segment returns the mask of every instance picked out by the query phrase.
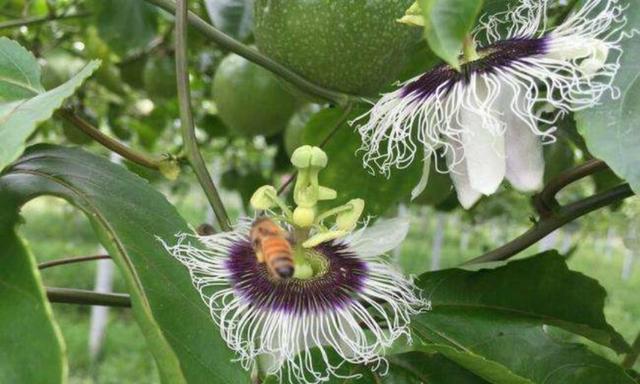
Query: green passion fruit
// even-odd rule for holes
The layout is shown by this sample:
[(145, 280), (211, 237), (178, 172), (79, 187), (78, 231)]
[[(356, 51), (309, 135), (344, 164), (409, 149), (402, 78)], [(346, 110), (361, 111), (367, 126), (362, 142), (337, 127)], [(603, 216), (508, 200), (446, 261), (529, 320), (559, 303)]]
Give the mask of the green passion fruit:
[(303, 76), (325, 87), (352, 94), (369, 95), (375, 94), (391, 82), (396, 80), (405, 65), (412, 50), (420, 39), (421, 30), (397, 22), (415, 0), (255, 0), (255, 37), (258, 48), (270, 57), (294, 70)]
[(298, 104), (295, 98), (285, 90), (281, 81), (268, 71), (235, 54), (231, 54), (223, 59), (216, 72), (213, 84), (213, 94), (218, 110), (218, 115), (227, 126), (231, 132), (240, 136), (252, 136), (259, 135), (270, 136), (283, 131), (289, 120), (294, 113)]

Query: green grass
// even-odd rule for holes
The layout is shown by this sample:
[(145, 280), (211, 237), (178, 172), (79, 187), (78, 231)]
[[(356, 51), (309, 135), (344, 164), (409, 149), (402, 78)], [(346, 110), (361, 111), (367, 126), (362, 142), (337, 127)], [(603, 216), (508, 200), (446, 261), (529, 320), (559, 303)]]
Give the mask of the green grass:
[[(61, 327), (66, 342), (70, 364), (70, 383), (159, 383), (158, 374), (151, 355), (146, 347), (144, 338), (128, 309), (111, 309), (109, 322), (102, 354), (98, 361), (92, 363), (88, 353), (89, 307), (64, 304), (53, 304), (54, 314)], [(640, 331), (640, 305), (638, 299), (640, 288), (640, 269), (636, 266), (630, 279), (624, 282), (620, 277), (625, 248), (617, 241), (610, 260), (606, 259), (596, 245), (598, 237), (604, 237), (584, 229), (574, 235), (574, 239), (580, 246), (569, 262), (571, 268), (597, 279), (609, 292), (606, 308), (606, 315), (611, 324), (629, 341)], [(39, 262), (64, 257), (96, 254), (100, 249), (88, 220), (81, 213), (62, 201), (51, 198), (41, 198), (27, 205), (23, 211), (27, 223), (21, 228)], [(462, 218), (448, 219), (443, 246), (441, 268), (453, 267), (496, 246), (524, 230), (528, 224), (525, 213), (517, 218), (474, 225), (464, 224)], [(435, 223), (435, 212), (425, 209), (411, 212), (412, 223), (411, 232), (401, 250), (400, 261), (405, 271), (415, 274), (430, 270), (430, 257)], [(94, 281), (95, 263), (88, 263), (52, 268), (42, 272), (45, 285), (52, 286), (92, 289)], [(207, 218), (204, 201), (180, 198), (172, 198), (181, 212), (195, 227)], [(601, 346), (591, 345), (595, 350), (616, 361), (622, 359)], [(114, 288), (116, 292), (125, 292), (126, 288), (122, 278), (116, 274)], [(462, 250), (460, 236), (468, 232), (469, 243)], [(534, 247), (524, 254), (533, 254), (538, 249)], [(232, 216), (239, 213), (234, 210)]]

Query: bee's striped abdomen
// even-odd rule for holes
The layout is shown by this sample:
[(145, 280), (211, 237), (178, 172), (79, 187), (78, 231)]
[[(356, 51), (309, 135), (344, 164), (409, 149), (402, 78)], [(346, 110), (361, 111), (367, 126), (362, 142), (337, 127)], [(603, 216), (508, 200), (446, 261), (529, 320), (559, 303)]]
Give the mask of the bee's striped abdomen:
[(292, 276), (294, 271), (294, 262), (291, 247), (287, 239), (279, 236), (268, 236), (261, 239), (261, 248), (265, 262), (271, 274), (283, 278), (288, 278)]

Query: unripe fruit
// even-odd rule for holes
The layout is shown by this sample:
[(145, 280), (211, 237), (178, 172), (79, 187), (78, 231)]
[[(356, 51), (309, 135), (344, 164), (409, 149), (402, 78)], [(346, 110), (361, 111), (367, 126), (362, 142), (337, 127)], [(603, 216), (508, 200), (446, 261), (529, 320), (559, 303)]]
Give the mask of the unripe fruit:
[(412, 27), (396, 22), (415, 1), (409, 0), (255, 0), (255, 36), (257, 45), (261, 51), (309, 79), (325, 87), (349, 93), (368, 95), (377, 93), (386, 85), (396, 80), (406, 61), (411, 49), (419, 40), (421, 32), (419, 28)]
[(295, 111), (297, 104), (295, 98), (285, 90), (281, 82), (273, 74), (237, 55), (231, 54), (222, 61), (216, 72), (213, 84), (213, 94), (218, 110), (218, 114), (231, 132), (241, 136), (272, 135), (282, 131)]

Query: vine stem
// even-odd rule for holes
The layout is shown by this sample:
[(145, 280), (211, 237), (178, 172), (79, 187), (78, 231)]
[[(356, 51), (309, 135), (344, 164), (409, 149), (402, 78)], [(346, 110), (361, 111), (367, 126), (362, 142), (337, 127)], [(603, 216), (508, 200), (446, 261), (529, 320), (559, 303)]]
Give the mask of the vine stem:
[[(319, 97), (323, 99), (339, 105), (345, 105), (351, 102), (359, 101), (360, 97), (347, 94), (325, 88), (306, 79), (288, 68), (255, 50), (245, 45), (222, 32), (211, 25), (192, 12), (187, 13), (188, 21), (192, 27), (205, 36), (211, 39), (220, 47), (233, 52), (258, 65), (270, 71), (308, 94)], [(176, 3), (172, 0), (144, 0), (163, 9), (170, 13), (175, 14), (177, 7), (182, 1)]]
[(481, 256), (468, 261), (463, 264), (464, 265), (496, 261), (506, 260), (536, 243), (554, 231), (571, 222), (589, 213), (614, 203), (635, 195), (629, 184), (625, 184), (604, 192), (579, 201), (560, 208), (552, 215), (542, 219), (526, 232), (510, 242), (500, 247)]
[(110, 259), (110, 255), (95, 255), (91, 256), (75, 257), (63, 258), (46, 262), (38, 264), (38, 269), (42, 270), (53, 267), (64, 265), (84, 262), (105, 259)]
[(541, 217), (546, 217), (552, 215), (554, 210), (559, 206), (556, 196), (560, 191), (569, 185), (595, 173), (609, 169), (606, 163), (600, 160), (595, 159), (587, 161), (583, 164), (572, 169), (567, 172), (561, 174), (547, 183), (542, 192), (535, 196), (534, 201), (534, 205)]
[(15, 20), (11, 20), (0, 23), (0, 30), (37, 24), (44, 23), (51, 21), (87, 17), (91, 14), (87, 12), (77, 12), (79, 13), (56, 15), (49, 15), (37, 17), (30, 17), (22, 19)]
[(85, 120), (70, 110), (64, 108), (57, 111), (56, 115), (62, 118), (75, 126), (87, 135), (105, 147), (130, 161), (150, 169), (159, 170), (160, 159), (156, 159), (139, 151), (135, 150), (112, 138), (102, 132)]
[(556, 195), (567, 186), (595, 173), (608, 170), (607, 164), (600, 160), (592, 159), (576, 167), (570, 169), (560, 174), (547, 183), (543, 190), (533, 198), (533, 204), (541, 219), (530, 229), (520, 236), (506, 244), (481, 256), (466, 262), (462, 265), (494, 261), (506, 260), (514, 256), (518, 253), (536, 243), (554, 231), (568, 223), (596, 210), (635, 195), (633, 191), (627, 183), (623, 185), (563, 207), (557, 202)]
[(87, 290), (64, 288), (47, 287), (46, 290), (47, 297), (51, 303), (62, 303), (86, 305), (97, 305), (115, 307), (131, 307), (131, 300), (129, 295), (125, 294), (108, 294)]
[(188, 34), (187, 27), (187, 17), (188, 13), (187, 0), (178, 0), (175, 9), (175, 51), (177, 85), (182, 135), (186, 157), (194, 171), (199, 182), (205, 193), (222, 231), (231, 231), (230, 221), (223, 203), (199, 150), (195, 133), (195, 129), (191, 107), (191, 99), (189, 81), (187, 39)]

